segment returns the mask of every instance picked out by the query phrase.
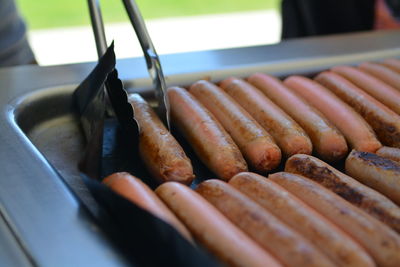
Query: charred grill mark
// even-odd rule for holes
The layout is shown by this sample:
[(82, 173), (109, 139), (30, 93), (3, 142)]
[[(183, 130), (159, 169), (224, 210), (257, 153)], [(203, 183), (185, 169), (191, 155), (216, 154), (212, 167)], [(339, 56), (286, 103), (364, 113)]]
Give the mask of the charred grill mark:
[(400, 228), (400, 219), (397, 218), (392, 216), (380, 208), (375, 206), (376, 205), (369, 205), (368, 208), (369, 213), (373, 214), (374, 217), (378, 219), (392, 227), (395, 231), (399, 232)]
[(397, 126), (390, 122), (384, 121), (378, 117), (373, 115), (374, 114), (366, 114), (365, 119), (371, 124), (380, 140), (386, 145), (397, 147), (400, 147), (400, 134), (399, 130)]
[(372, 206), (371, 206), (369, 210), (377, 216), (377, 217), (381, 218), (385, 218), (387, 215), (380, 207)]
[[(343, 198), (352, 203), (361, 206), (363, 203), (363, 195), (351, 189), (345, 187), (341, 187), (336, 191), (334, 192), (336, 193)], [(337, 189), (332, 189), (335, 190)]]
[(346, 200), (359, 206), (362, 205), (364, 199), (363, 195), (351, 188), (345, 183), (340, 180), (329, 168), (325, 167), (321, 167), (316, 165), (309, 159), (296, 159), (291, 161), (291, 166), (295, 168), (296, 172), (305, 176), (319, 183), (325, 187), (331, 190)]
[[(365, 198), (363, 194), (359, 192), (356, 188), (354, 189), (344, 182), (342, 182), (338, 176), (328, 168), (323, 166), (319, 166), (311, 160), (307, 158), (305, 159), (298, 158), (290, 160), (290, 168), (296, 173), (307, 177), (319, 183), (354, 205), (362, 209), (379, 220), (387, 224), (398, 232), (400, 232), (400, 219), (392, 215), (379, 205), (376, 205), (379, 201), (375, 199), (367, 197)], [(340, 211), (344, 215), (345, 212)]]
[(291, 161), (291, 167), (294, 167), (297, 173), (305, 176), (319, 183), (324, 186), (351, 203), (363, 209), (376, 218), (390, 225), (397, 231), (400, 229), (400, 220), (397, 218), (392, 216), (379, 206), (375, 205), (376, 201), (372, 199), (366, 198), (360, 193), (354, 189), (350, 188), (346, 183), (340, 181), (339, 177), (334, 173), (326, 167), (322, 167), (315, 164), (309, 159), (296, 159)]
[[(365, 103), (356, 97), (350, 98), (352, 97), (347, 97), (345, 93), (340, 95), (342, 99), (346, 98), (347, 102), (353, 108), (370, 124), (381, 141), (387, 145), (398, 147), (400, 146), (400, 131), (398, 123), (394, 124), (392, 121), (382, 118), (381, 115), (371, 111)], [(335, 94), (336, 92), (343, 92), (339, 90), (335, 90)]]
[(351, 157), (357, 158), (369, 165), (373, 166), (386, 170), (398, 172), (400, 173), (400, 165), (399, 165), (395, 162), (389, 159), (384, 158), (372, 153), (367, 152), (353, 151), (350, 156)]

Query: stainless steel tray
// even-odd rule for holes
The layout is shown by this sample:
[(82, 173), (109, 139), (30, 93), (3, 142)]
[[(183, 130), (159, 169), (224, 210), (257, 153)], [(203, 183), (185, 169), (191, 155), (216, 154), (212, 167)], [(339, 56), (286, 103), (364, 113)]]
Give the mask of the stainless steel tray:
[[(0, 209), (2, 217), (20, 252), (26, 260), (23, 265), (58, 266), (117, 266), (127, 264), (118, 252), (107, 240), (81, 203), (96, 207), (77, 174), (76, 163), (81, 155), (83, 142), (78, 123), (72, 112), (71, 103), (71, 95), (76, 86), (90, 71), (94, 63), (50, 67), (33, 67), (29, 66), (0, 70), (0, 155), (2, 174), (0, 178)], [(368, 60), (378, 60), (391, 57), (400, 57), (400, 31), (383, 31), (294, 40), (275, 45), (167, 55), (161, 57), (168, 85), (187, 85), (199, 79), (207, 77), (214, 81), (233, 75), (243, 77), (255, 72), (264, 72), (283, 77), (293, 73), (309, 75), (338, 64), (354, 64)], [(136, 58), (118, 61), (117, 66), (121, 77), (130, 91), (150, 95), (151, 85), (143, 59)]]

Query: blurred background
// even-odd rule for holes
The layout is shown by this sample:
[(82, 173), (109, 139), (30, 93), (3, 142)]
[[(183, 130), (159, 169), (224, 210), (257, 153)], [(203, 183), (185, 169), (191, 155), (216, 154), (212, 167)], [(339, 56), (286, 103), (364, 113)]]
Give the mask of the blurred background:
[[(281, 25), (279, 11), (279, 0), (136, 0), (146, 22), (147, 27), (159, 54), (237, 47), (276, 43), (280, 40)], [(37, 59), (39, 65), (53, 65), (92, 61), (97, 60), (97, 55), (93, 35), (91, 30), (89, 14), (86, 0), (16, 0), (19, 8), (28, 25), (28, 37)], [(115, 40), (117, 58), (136, 57), (142, 55), (141, 49), (124, 9), (121, 0), (100, 0), (105, 23), (108, 43)]]

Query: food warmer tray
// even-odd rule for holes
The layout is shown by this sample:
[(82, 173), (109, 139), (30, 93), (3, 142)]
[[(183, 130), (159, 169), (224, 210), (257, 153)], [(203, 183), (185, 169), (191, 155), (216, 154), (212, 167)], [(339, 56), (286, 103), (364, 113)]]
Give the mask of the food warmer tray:
[[(76, 86), (88, 75), (95, 64), (90, 63), (46, 67), (24, 66), (0, 70), (0, 160), (1, 164), (0, 187), (0, 266), (122, 266), (128, 264), (98, 227), (86, 207), (96, 208), (96, 203), (92, 200), (80, 178), (76, 169), (76, 163), (82, 153), (83, 141), (77, 122), (72, 114), (71, 95)], [(377, 60), (393, 57), (400, 57), (400, 31), (379, 31), (319, 37), (296, 39), (273, 45), (162, 55), (161, 59), (166, 77), (167, 85), (187, 85), (199, 79), (206, 78), (216, 81), (232, 75), (243, 77), (255, 72), (264, 72), (283, 77), (290, 74), (300, 74), (309, 75), (338, 64), (355, 64), (368, 60)], [(122, 59), (116, 63), (121, 77), (130, 92), (140, 92), (146, 96), (151, 95), (151, 84), (143, 58)]]

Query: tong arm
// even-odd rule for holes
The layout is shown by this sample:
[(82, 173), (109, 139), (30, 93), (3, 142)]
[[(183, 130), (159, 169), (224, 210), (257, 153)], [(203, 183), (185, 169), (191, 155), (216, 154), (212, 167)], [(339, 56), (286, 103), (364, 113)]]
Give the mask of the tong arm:
[(150, 76), (153, 82), (153, 85), (155, 88), (159, 114), (162, 120), (170, 131), (170, 111), (169, 102), (166, 94), (166, 90), (167, 90), (163, 73), (161, 65), (160, 60), (155, 49), (147, 30), (142, 16), (136, 3), (134, 0), (123, 0), (124, 5), (127, 12), (132, 25), (133, 26), (143, 51), (145, 57), (148, 70)]

